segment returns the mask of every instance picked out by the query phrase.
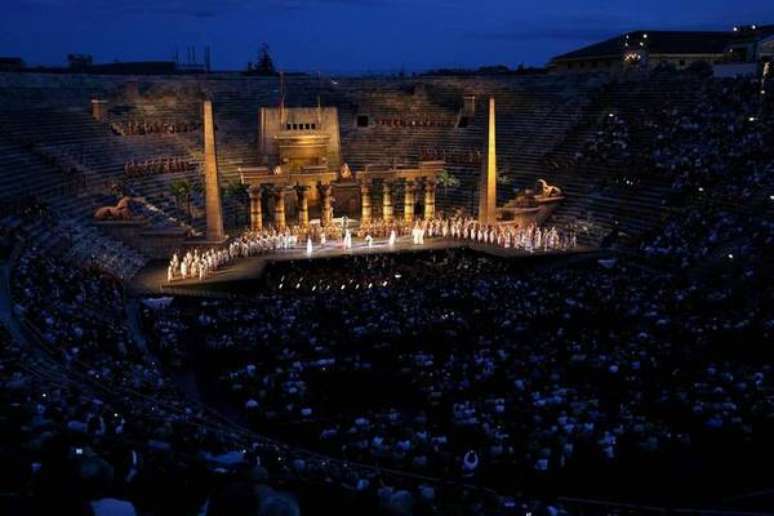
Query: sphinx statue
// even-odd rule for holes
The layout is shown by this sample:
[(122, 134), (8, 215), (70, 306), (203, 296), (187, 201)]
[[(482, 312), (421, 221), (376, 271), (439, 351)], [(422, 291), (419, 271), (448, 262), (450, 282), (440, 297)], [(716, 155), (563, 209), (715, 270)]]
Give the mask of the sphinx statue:
[(342, 179), (351, 179), (352, 177), (352, 172), (348, 164), (344, 163), (340, 168), (339, 173), (339, 178)]
[(131, 219), (132, 215), (129, 207), (131, 198), (127, 196), (123, 196), (115, 206), (105, 206), (97, 209), (94, 215), (94, 219), (98, 221), (117, 220), (127, 221)]
[(554, 197), (560, 197), (562, 193), (561, 189), (555, 186), (549, 184), (543, 179), (538, 179), (535, 186), (534, 190), (537, 197), (547, 198)]

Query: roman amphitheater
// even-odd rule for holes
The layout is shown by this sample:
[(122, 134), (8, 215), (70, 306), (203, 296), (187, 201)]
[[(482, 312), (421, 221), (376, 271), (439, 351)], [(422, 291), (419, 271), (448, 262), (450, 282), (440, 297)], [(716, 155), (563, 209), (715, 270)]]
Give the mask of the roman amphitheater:
[(4, 504), (17, 514), (82, 514), (79, 504), (100, 498), (129, 500), (138, 514), (634, 514), (711, 509), (713, 514), (764, 511), (772, 498), (774, 395), (771, 269), (774, 157), (774, 123), (770, 78), (713, 78), (691, 69), (628, 74), (420, 75), (410, 77), (248, 76), (236, 73), (125, 76), (64, 73), (0, 73), (0, 230), (3, 236), (2, 361)]

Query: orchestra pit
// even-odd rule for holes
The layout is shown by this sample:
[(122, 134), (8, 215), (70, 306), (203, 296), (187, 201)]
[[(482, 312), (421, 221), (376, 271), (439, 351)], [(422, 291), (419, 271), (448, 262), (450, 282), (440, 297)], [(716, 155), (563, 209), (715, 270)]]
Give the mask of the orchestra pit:
[(536, 514), (763, 513), (774, 507), (774, 375), (771, 255), (774, 206), (774, 109), (768, 75), (725, 78), (708, 75), (699, 66), (620, 73), (495, 74), (338, 77), (320, 75), (252, 76), (236, 73), (123, 75), (0, 71), (1, 284), (2, 508), (10, 514), (266, 515), (361, 514)]

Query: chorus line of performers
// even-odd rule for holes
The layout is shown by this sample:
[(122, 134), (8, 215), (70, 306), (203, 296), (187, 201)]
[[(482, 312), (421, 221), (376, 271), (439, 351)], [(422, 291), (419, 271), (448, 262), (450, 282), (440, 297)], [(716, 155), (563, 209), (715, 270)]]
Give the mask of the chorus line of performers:
[[(376, 239), (386, 239), (387, 246), (394, 246), (399, 238), (410, 235), (414, 245), (423, 245), (425, 238), (461, 240), (508, 249), (515, 249), (531, 252), (566, 251), (577, 247), (577, 234), (573, 231), (561, 232), (555, 227), (545, 228), (532, 224), (523, 227), (498, 225), (482, 225), (475, 218), (456, 217), (419, 220), (412, 225), (401, 221), (387, 222), (379, 219), (366, 224), (361, 224), (354, 236), (364, 241), (368, 247), (372, 247)], [(170, 260), (167, 273), (168, 282), (193, 279), (204, 280), (212, 273), (238, 259), (282, 250), (289, 251), (305, 247), (308, 256), (314, 253), (315, 244), (324, 249), (331, 240), (337, 248), (351, 249), (353, 245), (353, 234), (345, 223), (339, 226), (302, 228), (294, 227), (279, 231), (270, 228), (260, 232), (248, 232), (225, 247), (206, 250), (201, 252), (197, 249), (180, 257), (176, 252)]]
[(168, 281), (195, 279), (204, 280), (213, 272), (239, 259), (271, 252), (281, 248), (288, 249), (295, 247), (297, 240), (297, 235), (270, 231), (257, 233), (247, 233), (224, 248), (211, 248), (200, 253), (198, 249), (188, 252), (180, 258), (176, 252), (172, 257), (168, 266), (167, 277)]
[(505, 225), (483, 225), (473, 218), (430, 220), (427, 232), (429, 238), (437, 237), (471, 241), (483, 244), (493, 245), (507, 249), (513, 248), (530, 252), (543, 251), (567, 251), (577, 247), (577, 235), (575, 231), (561, 232), (554, 226), (547, 229), (535, 224), (530, 224), (524, 227)]
[[(206, 279), (215, 271), (239, 259), (282, 250), (292, 250), (296, 248), (299, 242), (306, 238), (307, 242), (311, 243), (313, 237), (324, 247), (327, 241), (327, 235), (333, 232), (318, 230), (300, 232), (297, 228), (281, 231), (270, 229), (259, 232), (247, 232), (227, 246), (220, 248), (214, 247), (201, 252), (197, 249), (190, 251), (180, 257), (177, 253), (173, 254), (168, 266), (167, 275), (168, 282), (179, 280)], [(346, 247), (346, 234), (342, 239)], [(351, 235), (349, 240), (351, 248)]]
[(137, 160), (130, 160), (125, 162), (124, 167), (124, 172), (127, 177), (140, 177), (160, 174), (182, 172), (193, 170), (196, 168), (196, 164), (188, 159), (175, 157), (160, 157), (162, 158), (148, 159), (143, 161)]
[(110, 127), (114, 134), (122, 136), (134, 135), (157, 134), (162, 133), (171, 134), (187, 132), (198, 130), (201, 126), (201, 122), (197, 121), (177, 120), (166, 120), (162, 121), (156, 120), (135, 120), (132, 119), (124, 121), (117, 121), (111, 122)]

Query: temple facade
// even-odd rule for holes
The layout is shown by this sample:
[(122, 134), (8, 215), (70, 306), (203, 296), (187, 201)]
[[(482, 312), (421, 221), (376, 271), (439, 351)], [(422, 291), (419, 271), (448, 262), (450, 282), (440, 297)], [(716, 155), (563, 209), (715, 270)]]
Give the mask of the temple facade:
[[(315, 218), (323, 228), (331, 225), (335, 216), (348, 216), (366, 223), (377, 218), (392, 222), (396, 217), (393, 201), (395, 191), (399, 190), (403, 194), (401, 220), (411, 224), (415, 216), (434, 217), (437, 177), (446, 165), (443, 161), (421, 161), (412, 166), (367, 165), (361, 170), (352, 170), (342, 161), (337, 108), (288, 108), (281, 106), (277, 108), (260, 108), (259, 145), (261, 166), (239, 168), (241, 180), (247, 187), (250, 197), (251, 228), (255, 231), (263, 230), (265, 218), (275, 229), (283, 229), (289, 225), (308, 226)], [(288, 211), (294, 212), (294, 220), (289, 220)], [(374, 203), (374, 196), (380, 202)]]

